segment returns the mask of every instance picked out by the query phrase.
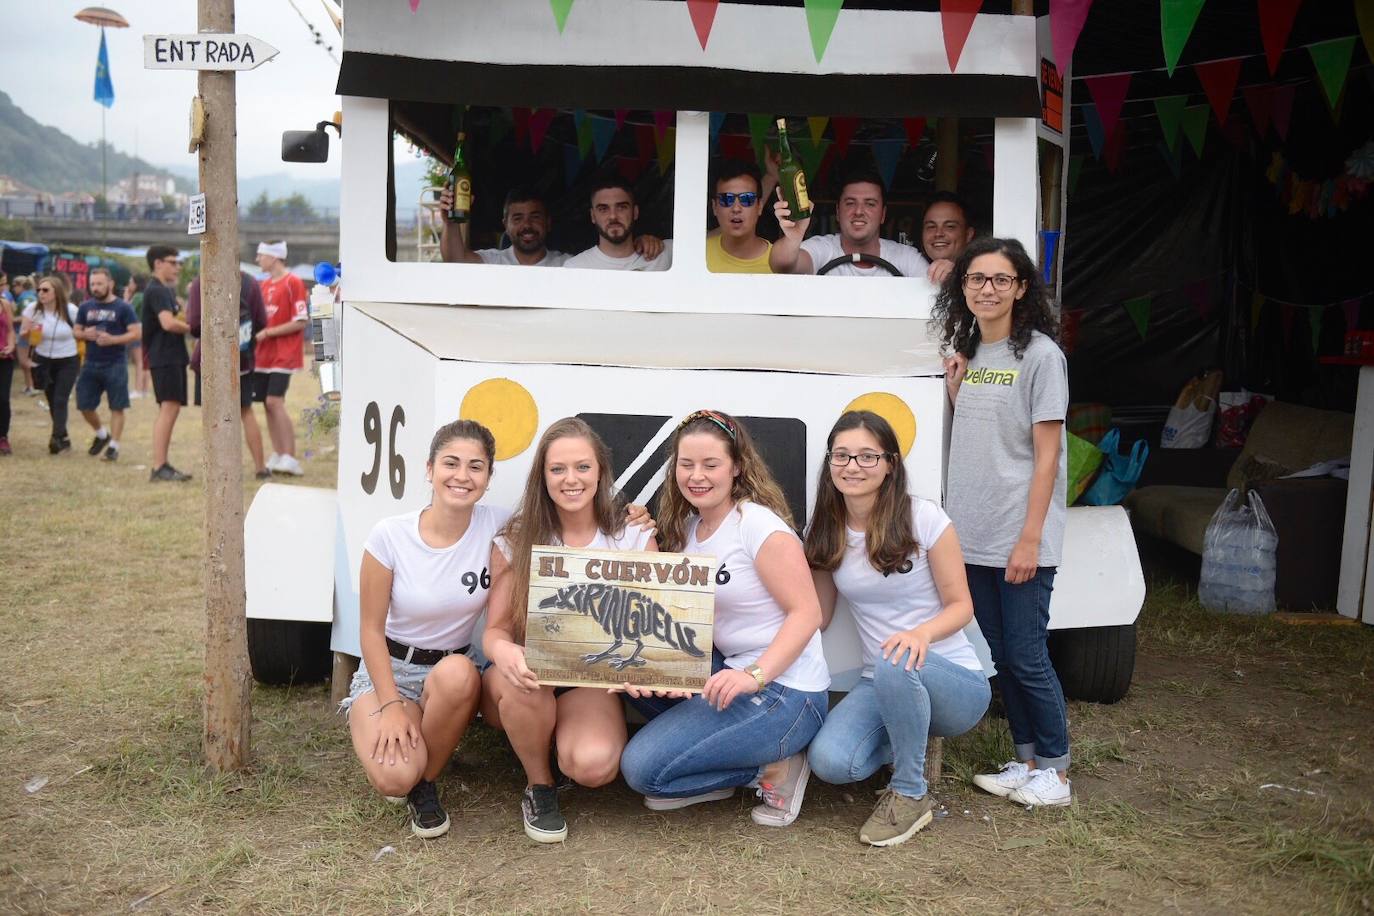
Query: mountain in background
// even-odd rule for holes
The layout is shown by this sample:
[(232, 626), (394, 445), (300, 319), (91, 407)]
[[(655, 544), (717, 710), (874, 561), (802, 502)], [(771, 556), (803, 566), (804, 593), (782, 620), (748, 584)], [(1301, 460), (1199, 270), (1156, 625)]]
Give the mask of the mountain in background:
[[(101, 177), (101, 153), (98, 145), (84, 145), (56, 128), (41, 124), (17, 107), (6, 93), (0, 91), (0, 171), (37, 190), (53, 193), (76, 191), (99, 194)], [(194, 183), (166, 169), (110, 148), (107, 153), (108, 181), (110, 185), (132, 175), (172, 175), (180, 192), (194, 191)]]
[[(238, 184), (240, 207), (245, 209), (265, 191), (271, 200), (284, 199), (296, 193), (302, 194), (313, 207), (320, 211), (338, 214), (341, 181), (336, 177), (313, 179), (303, 179), (281, 172), (248, 177), (240, 176)], [(398, 161), (396, 168), (397, 200), (398, 211), (414, 210), (421, 179), (425, 172), (425, 163), (419, 160)], [(184, 177), (194, 185), (199, 181), (196, 169), (183, 166), (165, 166), (165, 171), (176, 176)], [(334, 146), (331, 155), (338, 155), (338, 147)]]

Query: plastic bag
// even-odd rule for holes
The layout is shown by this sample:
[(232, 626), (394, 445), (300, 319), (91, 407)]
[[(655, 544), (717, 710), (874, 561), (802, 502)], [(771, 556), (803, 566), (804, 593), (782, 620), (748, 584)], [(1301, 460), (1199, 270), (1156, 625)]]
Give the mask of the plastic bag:
[(1170, 410), (1160, 440), (1161, 447), (1171, 449), (1186, 449), (1201, 448), (1207, 444), (1211, 436), (1212, 423), (1217, 409), (1217, 398), (1222, 380), (1222, 374), (1218, 369), (1190, 380), (1185, 386)]
[(1082, 504), (1100, 506), (1120, 504), (1138, 482), (1149, 454), (1148, 444), (1142, 439), (1135, 442), (1129, 454), (1118, 453), (1120, 434), (1119, 429), (1112, 428), (1097, 446), (1104, 458), (1101, 469), (1096, 479), (1080, 497)]
[(1275, 610), (1276, 549), (1278, 540), (1276, 531), (1257, 492), (1251, 489), (1248, 494), (1248, 505), (1243, 502), (1240, 489), (1232, 489), (1214, 514), (1206, 530), (1198, 595), (1202, 604), (1212, 610), (1246, 614), (1265, 614)]
[(1249, 431), (1258, 415), (1272, 398), (1243, 389), (1238, 392), (1222, 392), (1219, 396), (1219, 410), (1215, 438), (1215, 445), (1220, 448), (1240, 448), (1244, 446)]
[(1067, 472), (1066, 505), (1072, 507), (1091, 483), (1103, 460), (1103, 452), (1090, 441), (1072, 433), (1067, 433)]

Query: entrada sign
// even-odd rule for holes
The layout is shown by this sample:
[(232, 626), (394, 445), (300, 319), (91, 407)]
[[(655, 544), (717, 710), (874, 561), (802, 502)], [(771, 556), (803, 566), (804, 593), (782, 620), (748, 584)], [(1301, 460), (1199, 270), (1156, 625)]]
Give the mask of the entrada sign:
[(275, 47), (253, 36), (241, 34), (200, 33), (190, 34), (144, 35), (145, 69), (211, 70), (250, 70), (275, 57), (280, 52)]

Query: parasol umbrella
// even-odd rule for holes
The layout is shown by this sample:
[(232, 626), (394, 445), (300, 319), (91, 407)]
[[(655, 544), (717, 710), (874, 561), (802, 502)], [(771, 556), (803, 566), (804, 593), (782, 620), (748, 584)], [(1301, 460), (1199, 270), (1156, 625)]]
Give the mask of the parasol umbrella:
[(77, 20), (101, 27), (118, 28), (129, 28), (129, 23), (122, 15), (115, 11), (104, 7), (88, 7), (81, 10), (74, 15)]

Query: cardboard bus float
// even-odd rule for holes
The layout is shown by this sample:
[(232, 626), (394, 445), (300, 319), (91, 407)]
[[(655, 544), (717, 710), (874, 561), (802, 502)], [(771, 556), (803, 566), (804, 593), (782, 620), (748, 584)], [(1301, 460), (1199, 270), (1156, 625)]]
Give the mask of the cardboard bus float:
[[(807, 40), (807, 13), (799, 6), (736, 2), (720, 4), (705, 33), (691, 27), (686, 3), (579, 0), (560, 23), (546, 0), (425, 0), (419, 5), (363, 0), (348, 6), (339, 84), (347, 133), (342, 165), (340, 261), (348, 266), (340, 308), (316, 314), (336, 361), (317, 361), (324, 387), (342, 397), (337, 491), (265, 484), (246, 520), (250, 655), (258, 680), (276, 682), (328, 672), (329, 651), (358, 657), (358, 576), (363, 540), (378, 520), (428, 503), (423, 466), (432, 431), (458, 416), (480, 420), (495, 432), (498, 452), (487, 502), (515, 505), (539, 434), (561, 416), (580, 415), (613, 449), (615, 484), (633, 501), (648, 502), (665, 482), (664, 442), (683, 416), (705, 406), (740, 416), (756, 437), (801, 526), (809, 514), (829, 428), (848, 407), (872, 408), (895, 425), (914, 493), (941, 500), (951, 414), (929, 315), (936, 290), (924, 277), (779, 276), (711, 273), (704, 260), (713, 112), (779, 112), (881, 119), (963, 117), (991, 127), (990, 231), (1040, 253), (1056, 290), (1063, 245), (1042, 249), (1040, 229), (1063, 227), (1066, 139), (1060, 130), (1071, 84), (1067, 62), (1055, 66), (1046, 18), (979, 13), (952, 74), (938, 11), (846, 4), (825, 41)], [(584, 112), (660, 112), (656, 126), (673, 129), (674, 148), (661, 190), (671, 195), (672, 269), (652, 273), (411, 262), (395, 258), (393, 136), (398, 131), (445, 161), (451, 155), (452, 125), (467, 106), (514, 106)], [(1072, 508), (1051, 607), (1052, 651), (1067, 694), (1113, 703), (1130, 685), (1144, 582), (1129, 523), (1121, 507)], [(857, 629), (842, 602), (823, 640), (836, 691), (849, 689), (859, 678), (861, 658)], [(991, 674), (985, 643), (973, 622), (967, 630)]]

